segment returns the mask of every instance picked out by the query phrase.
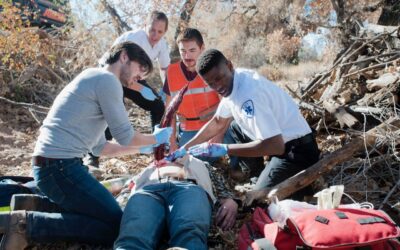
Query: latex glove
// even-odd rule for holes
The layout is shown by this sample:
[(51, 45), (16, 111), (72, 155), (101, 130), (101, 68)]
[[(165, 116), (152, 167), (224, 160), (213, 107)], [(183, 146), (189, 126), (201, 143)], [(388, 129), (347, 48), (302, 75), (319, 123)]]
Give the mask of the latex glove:
[(234, 225), (236, 220), (238, 205), (233, 199), (228, 198), (220, 201), (221, 205), (218, 210), (216, 214), (216, 225), (225, 231), (231, 229)]
[(171, 162), (175, 161), (176, 159), (184, 157), (187, 153), (186, 149), (183, 147), (180, 148), (172, 153), (165, 157), (165, 159)]
[(140, 94), (146, 99), (150, 101), (154, 101), (157, 97), (150, 88), (143, 86), (144, 87), (140, 90)]
[(205, 142), (201, 144), (193, 146), (189, 148), (189, 153), (197, 157), (220, 157), (226, 155), (228, 150), (227, 145), (228, 144), (222, 144)]
[(169, 139), (172, 133), (172, 127), (159, 128), (159, 125), (155, 125), (153, 134), (155, 137), (155, 141), (156, 139), (157, 144), (167, 144), (169, 143)]

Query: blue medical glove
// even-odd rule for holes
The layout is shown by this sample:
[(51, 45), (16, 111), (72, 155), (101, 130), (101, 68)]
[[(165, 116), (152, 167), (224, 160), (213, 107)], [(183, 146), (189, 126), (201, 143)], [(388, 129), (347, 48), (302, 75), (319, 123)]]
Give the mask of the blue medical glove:
[(194, 156), (199, 157), (220, 157), (226, 155), (228, 150), (227, 145), (228, 144), (210, 143), (206, 142), (201, 144), (193, 146), (189, 148), (189, 153)]
[(177, 150), (169, 154), (169, 155), (165, 157), (166, 160), (172, 162), (179, 158), (181, 158), (185, 156), (187, 152), (185, 148), (183, 147), (182, 147)]
[(146, 99), (150, 101), (154, 101), (157, 97), (150, 88), (143, 86), (144, 87), (140, 90), (140, 94)]
[(155, 137), (157, 144), (167, 144), (169, 143), (169, 139), (172, 133), (172, 129), (171, 127), (159, 128), (159, 125), (156, 125), (154, 128), (154, 130), (153, 134)]

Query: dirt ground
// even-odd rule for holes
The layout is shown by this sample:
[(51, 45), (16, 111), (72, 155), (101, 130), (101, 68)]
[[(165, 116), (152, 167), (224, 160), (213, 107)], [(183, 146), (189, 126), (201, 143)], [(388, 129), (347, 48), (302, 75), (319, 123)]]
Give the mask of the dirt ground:
[(2, 107), (0, 113), (0, 175), (30, 175), (31, 168), (30, 167), (30, 160), (36, 138), (39, 125), (30, 115), (28, 110), (2, 103)]
[[(22, 108), (18, 106), (2, 103), (2, 108), (0, 111), (0, 176), (10, 175), (23, 176), (29, 176), (31, 171), (30, 160), (39, 131), (40, 126), (33, 118), (27, 109)], [(133, 175), (137, 173), (152, 161), (152, 156), (141, 155), (123, 157), (108, 159), (101, 159), (100, 164), (100, 179), (107, 179), (117, 177), (124, 175)], [(234, 230), (227, 232), (223, 232), (214, 228), (210, 232), (210, 237), (209, 241), (210, 249), (226, 249), (227, 245), (233, 246), (235, 243), (235, 235), (241, 223), (237, 222)], [(150, 122), (148, 113), (147, 113), (131, 103), (127, 103), (130, 119), (136, 129), (145, 133), (150, 133)], [(86, 245), (75, 243), (63, 243), (57, 244), (35, 245), (32, 249), (40, 249), (51, 250), (66, 249), (70, 250), (83, 249), (107, 250), (112, 248), (101, 246)], [(246, 215), (241, 213), (239, 220), (243, 219)]]
[[(2, 107), (0, 111), (0, 176), (9, 175), (25, 176), (30, 175), (31, 169), (30, 163), (31, 157), (39, 131), (40, 125), (35, 120), (27, 109), (17, 106), (4, 103), (1, 103)], [(117, 159), (101, 159), (101, 168), (110, 175), (115, 174), (129, 174), (136, 173), (140, 168), (150, 162), (150, 156), (139, 156), (135, 157), (124, 157)], [(135, 106), (129, 108), (130, 119), (136, 129), (145, 133), (150, 133), (150, 122), (146, 113)], [(121, 166), (121, 159), (126, 162), (126, 166)], [(115, 165), (114, 169), (108, 169), (111, 165)]]

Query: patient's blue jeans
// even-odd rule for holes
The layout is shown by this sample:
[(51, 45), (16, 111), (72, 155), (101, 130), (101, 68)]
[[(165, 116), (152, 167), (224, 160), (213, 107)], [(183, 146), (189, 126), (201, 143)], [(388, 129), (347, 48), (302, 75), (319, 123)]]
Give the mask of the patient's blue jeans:
[(157, 249), (157, 246), (165, 231), (169, 231), (169, 247), (180, 247), (192, 250), (203, 250), (208, 249), (207, 244), (207, 239), (211, 218), (211, 206), (206, 193), (203, 189), (196, 185), (188, 182), (172, 181), (170, 182), (149, 185), (140, 190), (131, 197), (126, 206), (123, 214), (119, 236), (114, 245), (114, 249), (135, 249), (140, 250), (153, 249)]

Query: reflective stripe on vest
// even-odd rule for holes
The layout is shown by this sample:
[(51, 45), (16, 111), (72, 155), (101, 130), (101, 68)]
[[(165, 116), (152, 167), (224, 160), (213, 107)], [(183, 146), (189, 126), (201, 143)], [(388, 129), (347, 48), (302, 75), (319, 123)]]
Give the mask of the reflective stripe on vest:
[[(206, 87), (196, 88), (194, 88), (188, 89), (186, 93), (184, 94), (187, 95), (194, 94), (198, 94), (210, 92), (214, 92), (214, 91), (211, 87), (207, 86)], [(173, 97), (179, 93), (179, 91), (173, 91), (175, 92), (171, 92), (171, 97)]]
[[(184, 96), (181, 104), (178, 109), (177, 114), (180, 124), (181, 129), (185, 131), (195, 131), (200, 129), (212, 116), (215, 112), (220, 101), (219, 97), (216, 91), (215, 91), (205, 84), (201, 77), (197, 75), (191, 82), (190, 80), (189, 88)], [(170, 64), (167, 70), (167, 78), (169, 90), (172, 97), (176, 96), (181, 89), (185, 86), (188, 81), (183, 72), (179, 61), (174, 64)]]

